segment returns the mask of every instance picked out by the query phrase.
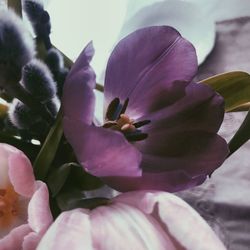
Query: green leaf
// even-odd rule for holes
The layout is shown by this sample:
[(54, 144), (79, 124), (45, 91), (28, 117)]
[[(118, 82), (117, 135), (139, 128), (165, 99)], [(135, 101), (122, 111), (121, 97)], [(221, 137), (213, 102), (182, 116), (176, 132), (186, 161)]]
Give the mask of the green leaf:
[(52, 197), (55, 197), (59, 192), (62, 188), (66, 181), (70, 173), (71, 169), (72, 163), (67, 163), (65, 164), (64, 164), (58, 168), (57, 168), (49, 175), (47, 183), (52, 194)]
[(92, 190), (102, 187), (104, 185), (100, 178), (91, 175), (85, 171), (84, 170), (82, 166), (78, 164), (79, 165), (75, 164), (74, 167), (72, 164), (71, 171), (69, 177), (69, 178), (71, 182), (71, 186), (73, 186), (77, 188), (85, 191)]
[(250, 101), (250, 76), (248, 73), (239, 71), (234, 71), (236, 72), (230, 72), (217, 75), (214, 76), (201, 81), (201, 83), (204, 83), (210, 86), (217, 92), (222, 96), (224, 97), (225, 101), (225, 110), (226, 112), (235, 111), (242, 108), (247, 109)]
[(53, 172), (49, 174), (48, 180), (47, 182), (53, 197), (55, 197), (62, 189), (73, 188), (79, 190), (86, 191), (95, 189), (99, 188), (104, 185), (102, 181), (100, 179), (85, 172), (82, 166), (76, 163), (71, 162), (73, 163), (66, 163), (52, 171)]
[(70, 189), (68, 190), (67, 190), (58, 194), (56, 197), (56, 201), (58, 206), (61, 210), (62, 211), (64, 211), (72, 209), (74, 206), (74, 204), (86, 198), (83, 191), (75, 189)]
[(56, 201), (59, 208), (63, 211), (71, 210), (76, 208), (80, 208), (93, 209), (99, 206), (106, 205), (110, 203), (110, 199), (102, 197), (88, 198), (85, 197), (83, 192), (79, 190), (74, 189), (70, 189), (60, 194), (56, 197)]
[(240, 127), (235, 134), (231, 140), (230, 140), (229, 144), (229, 148), (230, 152), (229, 156), (233, 154), (236, 151), (250, 139), (250, 111), (249, 111), (245, 118)]
[(51, 129), (39, 153), (34, 163), (34, 168), (35, 174), (37, 179), (44, 180), (46, 177), (51, 165), (53, 161), (58, 147), (63, 133), (62, 122), (62, 114), (61, 109), (58, 113), (55, 123)]

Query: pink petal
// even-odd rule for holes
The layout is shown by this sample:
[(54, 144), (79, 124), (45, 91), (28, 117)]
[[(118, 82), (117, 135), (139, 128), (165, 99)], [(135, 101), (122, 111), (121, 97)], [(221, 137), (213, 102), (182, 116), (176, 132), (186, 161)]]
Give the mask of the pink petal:
[(53, 219), (52, 215), (50, 211), (49, 202), (49, 195), (48, 190), (46, 184), (40, 181), (37, 181), (36, 184), (37, 185), (36, 190), (31, 199), (28, 208), (28, 219), (30, 227), (37, 233), (43, 233), (44, 230), (48, 228), (48, 226), (52, 223)]
[(35, 180), (32, 166), (28, 158), (20, 151), (17, 153), (9, 156), (9, 177), (11, 182), (14, 187), (15, 191), (21, 195), (27, 197), (31, 197), (35, 190)]
[(34, 232), (29, 233), (26, 237), (25, 235), (23, 245), (23, 250), (35, 250), (37, 248), (38, 244), (40, 241), (43, 235), (44, 234), (38, 234)]
[(31, 232), (31, 228), (27, 225), (29, 224), (25, 224), (15, 228), (6, 236), (4, 238), (0, 239), (0, 249), (3, 250), (23, 250), (22, 246), (24, 237), (30, 233)]
[(135, 192), (125, 193), (113, 199), (117, 202), (122, 202), (135, 207), (147, 214), (153, 216), (165, 229), (168, 234), (185, 249), (196, 250), (209, 250), (213, 249), (220, 250), (226, 250), (225, 247), (205, 221), (201, 218), (199, 214), (180, 198), (168, 193), (158, 192), (141, 191), (139, 192)]
[(71, 211), (65, 212), (60, 215), (48, 230), (38, 246), (36, 250), (71, 250), (69, 249), (76, 250), (93, 250), (95, 249), (92, 244), (91, 233), (91, 228), (89, 218), (88, 211), (83, 209), (77, 209)]
[(0, 174), (0, 188), (4, 188), (10, 184), (9, 175), (9, 157), (12, 155), (19, 154), (20, 151), (12, 146), (7, 144), (1, 143), (0, 144), (0, 157), (1, 161)]
[(122, 250), (134, 249), (139, 250), (174, 250), (176, 249), (173, 243), (163, 229), (160, 224), (156, 222), (153, 218), (145, 214), (141, 211), (135, 208), (122, 203), (115, 203), (110, 205), (96, 208), (91, 212), (91, 224), (94, 249), (103, 250), (117, 249)]

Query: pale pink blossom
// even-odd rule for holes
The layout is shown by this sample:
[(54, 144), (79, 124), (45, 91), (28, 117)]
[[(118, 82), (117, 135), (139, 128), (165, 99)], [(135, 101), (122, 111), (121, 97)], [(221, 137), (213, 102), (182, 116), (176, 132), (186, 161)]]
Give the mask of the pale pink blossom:
[(0, 250), (31, 250), (35, 249), (42, 236), (52, 222), (52, 217), (49, 206), (49, 196), (46, 184), (40, 181), (36, 181), (33, 172), (32, 165), (26, 156), (19, 150), (9, 145), (0, 143), (0, 225)]
[(56, 249), (65, 250), (131, 250), (182, 250), (186, 249), (195, 250), (224, 250), (226, 249), (206, 222), (187, 204), (179, 198), (171, 194), (162, 192), (140, 191), (135, 191), (122, 194), (111, 200), (109, 204), (98, 207), (92, 210), (84, 209), (80, 208), (62, 213), (51, 226), (48, 230), (38, 246), (37, 250), (52, 250)]

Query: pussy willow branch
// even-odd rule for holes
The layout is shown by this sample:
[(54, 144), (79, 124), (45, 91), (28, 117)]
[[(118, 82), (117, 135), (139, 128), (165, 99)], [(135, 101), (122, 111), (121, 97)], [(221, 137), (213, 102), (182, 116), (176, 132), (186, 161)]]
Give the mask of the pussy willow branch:
[[(14, 9), (17, 14), (21, 17), (22, 17), (22, 5), (21, 0), (7, 0), (8, 8), (10, 8)], [(59, 50), (62, 54), (64, 58), (65, 66), (69, 68), (73, 65), (73, 63), (63, 52)], [(101, 91), (99, 92), (104, 92), (104, 87), (100, 84), (96, 83), (96, 90)], [(40, 47), (38, 50), (40, 49), (41, 50), (41, 44), (39, 44), (38, 47)], [(58, 50), (55, 46), (54, 47)], [(38, 54), (40, 54), (39, 51)]]
[(21, 17), (22, 17), (22, 5), (21, 0), (7, 0), (7, 2), (8, 8), (12, 8), (16, 13), (18, 15)]

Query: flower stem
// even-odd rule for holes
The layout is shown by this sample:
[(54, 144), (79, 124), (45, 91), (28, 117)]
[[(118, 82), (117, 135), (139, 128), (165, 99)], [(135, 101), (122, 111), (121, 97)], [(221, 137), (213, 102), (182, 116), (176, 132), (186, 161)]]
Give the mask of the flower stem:
[(7, 0), (8, 8), (12, 8), (16, 13), (16, 14), (22, 18), (22, 5), (21, 0)]
[(62, 121), (62, 110), (60, 109), (57, 115), (57, 116), (56, 120), (49, 133), (33, 165), (34, 167), (35, 174), (37, 179), (44, 180), (47, 176), (49, 170), (50, 170), (52, 163), (54, 159), (60, 143), (63, 134)]

